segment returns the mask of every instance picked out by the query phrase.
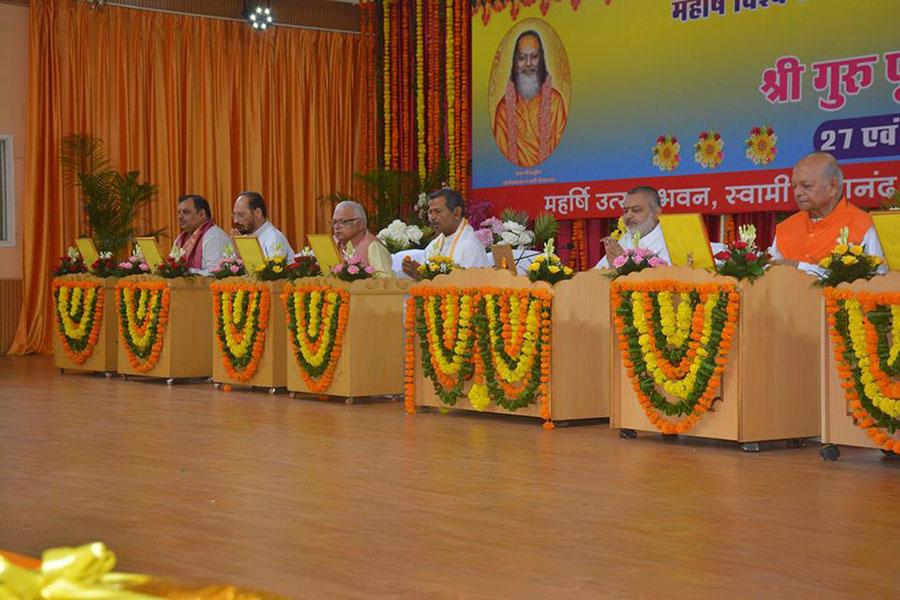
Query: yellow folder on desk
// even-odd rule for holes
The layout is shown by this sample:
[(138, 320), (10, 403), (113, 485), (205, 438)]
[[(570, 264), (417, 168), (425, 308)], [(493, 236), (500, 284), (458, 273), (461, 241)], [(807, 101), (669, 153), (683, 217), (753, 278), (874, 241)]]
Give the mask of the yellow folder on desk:
[(333, 267), (341, 263), (342, 259), (335, 242), (333, 238), (330, 234), (308, 234), (307, 237), (309, 244), (312, 249), (320, 268), (323, 273), (329, 273)]
[(880, 211), (871, 213), (875, 228), (885, 255), (888, 265), (891, 270), (900, 270), (900, 211)]
[(689, 214), (659, 214), (659, 222), (673, 266), (690, 266), (701, 269), (709, 269), (714, 268), (714, 262), (706, 229), (700, 214), (696, 213)]
[(233, 238), (236, 249), (245, 266), (247, 273), (254, 274), (259, 266), (266, 264), (267, 260), (261, 246), (258, 238), (254, 236), (237, 236)]
[(151, 237), (141, 237), (136, 238), (136, 242), (143, 255), (144, 259), (151, 271), (155, 271), (159, 265), (164, 261), (155, 238)]
[(76, 246), (85, 263), (89, 268), (99, 257), (99, 253), (92, 239), (84, 237), (76, 239)]

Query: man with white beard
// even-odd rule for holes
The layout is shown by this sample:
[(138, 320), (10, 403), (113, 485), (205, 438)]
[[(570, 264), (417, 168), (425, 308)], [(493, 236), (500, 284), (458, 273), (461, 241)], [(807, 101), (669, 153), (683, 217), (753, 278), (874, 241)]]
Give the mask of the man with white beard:
[(661, 204), (659, 194), (655, 188), (647, 186), (638, 186), (628, 192), (624, 200), (622, 217), (627, 231), (618, 242), (610, 236), (600, 240), (604, 247), (606, 254), (594, 268), (601, 269), (609, 268), (615, 258), (623, 254), (626, 249), (635, 248), (634, 242), (635, 234), (639, 233), (638, 247), (650, 250), (667, 263), (671, 265), (671, 261), (659, 222), (658, 216), (661, 211)]
[(509, 161), (521, 167), (532, 167), (545, 161), (559, 143), (566, 125), (566, 109), (562, 96), (553, 86), (552, 78), (547, 68), (542, 40), (536, 31), (528, 30), (519, 35), (516, 42), (510, 75), (505, 94), (496, 107), (493, 125), (493, 134), (500, 150)]

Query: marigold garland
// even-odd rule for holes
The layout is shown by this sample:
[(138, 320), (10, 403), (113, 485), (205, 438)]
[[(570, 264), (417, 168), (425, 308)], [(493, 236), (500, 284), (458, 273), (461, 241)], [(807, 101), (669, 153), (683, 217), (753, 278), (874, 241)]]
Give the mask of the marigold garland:
[(62, 350), (73, 363), (81, 365), (92, 355), (99, 339), (99, 333), (102, 325), (105, 294), (102, 281), (73, 280), (54, 278), (52, 287), (58, 336)]
[(453, 0), (445, 0), (446, 4), (445, 22), (446, 64), (446, 75), (445, 84), (446, 88), (447, 153), (449, 165), (449, 187), (456, 189), (457, 185), (456, 177), (455, 112), (455, 66), (453, 23)]
[(158, 361), (164, 341), (169, 314), (170, 290), (167, 282), (142, 280), (136, 281), (120, 280), (115, 287), (119, 336), (128, 361), (138, 373), (145, 373), (154, 368)]
[[(705, 284), (695, 285), (671, 281), (635, 282), (617, 281), (612, 284), (611, 295), (623, 364), (644, 412), (653, 424), (664, 433), (686, 433), (712, 405), (726, 364), (739, 313), (740, 295), (733, 284)], [(672, 307), (674, 293), (679, 295), (679, 308)], [(684, 416), (680, 421), (674, 422), (664, 417)], [(679, 400), (672, 403), (665, 394)], [(691, 316), (688, 334), (687, 314)], [(687, 304), (690, 308), (682, 308), (680, 304)]]
[(299, 373), (310, 391), (314, 393), (324, 393), (330, 386), (340, 358), (349, 313), (350, 293), (344, 289), (312, 284), (289, 284), (284, 287), (281, 297), (284, 302), (288, 332)]
[(231, 379), (242, 382), (250, 381), (257, 372), (264, 350), (270, 312), (271, 294), (268, 285), (256, 283), (212, 283), (211, 288), (212, 294), (214, 327), (224, 369)]
[(900, 293), (871, 293), (825, 288), (824, 293), (836, 369), (841, 379), (850, 416), (858, 427), (864, 430), (877, 446), (887, 451), (900, 455), (900, 439), (896, 436), (900, 425), (900, 324)]

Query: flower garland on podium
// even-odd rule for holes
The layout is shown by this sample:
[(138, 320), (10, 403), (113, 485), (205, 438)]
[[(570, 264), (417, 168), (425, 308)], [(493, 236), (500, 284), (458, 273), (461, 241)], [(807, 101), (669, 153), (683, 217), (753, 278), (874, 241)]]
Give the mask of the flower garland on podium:
[(824, 291), (829, 328), (837, 371), (841, 378), (849, 410), (855, 424), (866, 432), (879, 447), (886, 451), (900, 454), (900, 440), (896, 436), (900, 423), (900, 331), (900, 293), (867, 293), (826, 287)]
[(164, 340), (169, 313), (170, 292), (168, 282), (155, 280), (120, 280), (116, 285), (116, 300), (119, 318), (119, 334), (128, 361), (137, 372), (144, 373), (151, 371), (158, 361)]
[(406, 305), (405, 392), (405, 406), (409, 414), (415, 414), (415, 336), (419, 337), (422, 371), (432, 382), (436, 394), (443, 404), (453, 407), (463, 395), (466, 381), (474, 381), (467, 395), (472, 407), (483, 412), (491, 402), (509, 411), (515, 411), (539, 401), (546, 428), (552, 428), (550, 411), (551, 293), (543, 290), (519, 289), (501, 289), (485, 287), (472, 289), (446, 288), (413, 288)]
[(105, 298), (105, 291), (101, 280), (73, 280), (54, 278), (52, 288), (59, 339), (63, 351), (73, 363), (81, 365), (92, 355), (97, 343), (103, 319), (103, 310)]
[(253, 378), (258, 368), (264, 350), (270, 310), (271, 296), (268, 285), (256, 283), (213, 283), (211, 287), (213, 304), (214, 328), (221, 353), (223, 367), (230, 378), (237, 381), (246, 382)]
[[(667, 281), (637, 282), (617, 281), (612, 284), (611, 295), (623, 362), (643, 410), (651, 422), (664, 433), (671, 434), (688, 432), (711, 407), (716, 395), (735, 331), (739, 311), (740, 295), (733, 284), (691, 284)], [(666, 417), (685, 417), (675, 423)], [(679, 299), (678, 306), (673, 306), (676, 293)], [(678, 399), (672, 403), (665, 394)]]
[(312, 393), (323, 393), (330, 387), (340, 356), (349, 313), (350, 295), (348, 290), (320, 285), (298, 284), (286, 284), (281, 295), (285, 305), (287, 326), (295, 360), (302, 378)]

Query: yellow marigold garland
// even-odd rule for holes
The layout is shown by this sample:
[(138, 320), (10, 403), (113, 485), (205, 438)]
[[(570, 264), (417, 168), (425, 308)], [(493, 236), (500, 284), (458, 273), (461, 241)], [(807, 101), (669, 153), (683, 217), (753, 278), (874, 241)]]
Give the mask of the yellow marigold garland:
[(281, 296), (285, 306), (287, 326), (296, 365), (302, 378), (312, 393), (323, 393), (330, 387), (340, 356), (349, 313), (350, 293), (344, 289), (312, 284), (288, 284), (284, 288)]
[[(623, 363), (643, 410), (652, 423), (664, 433), (683, 433), (689, 431), (712, 405), (727, 361), (739, 311), (740, 296), (733, 284), (706, 284), (694, 285), (671, 281), (637, 282), (616, 281), (612, 285), (612, 301)], [(672, 295), (677, 293), (682, 304), (689, 304), (692, 317), (690, 331), (685, 337), (687, 308), (677, 310), (671, 306)], [(683, 416), (680, 421), (672, 422), (665, 416)], [(670, 402), (658, 388), (679, 401)]]
[[(158, 281), (137, 281), (119, 280), (115, 288), (119, 327), (119, 336), (128, 361), (137, 372), (144, 373), (149, 371), (157, 364), (164, 341), (166, 327), (169, 314), (170, 291), (167, 283)], [(134, 302), (137, 295), (137, 306)]]
[(103, 310), (105, 298), (105, 292), (102, 281), (70, 280), (55, 278), (52, 285), (52, 291), (55, 302), (55, 318), (62, 350), (73, 363), (81, 365), (92, 355), (98, 341), (103, 319)]
[(886, 451), (900, 454), (900, 438), (896, 435), (900, 425), (900, 365), (898, 358), (900, 354), (900, 293), (869, 293), (826, 288), (824, 292), (836, 369), (841, 378), (849, 411), (854, 423), (866, 432), (876, 445)]
[(212, 283), (211, 287), (213, 304), (214, 327), (224, 369), (231, 379), (242, 382), (249, 381), (255, 375), (264, 351), (271, 301), (271, 295), (268, 286), (256, 283), (231, 284), (227, 283)]

